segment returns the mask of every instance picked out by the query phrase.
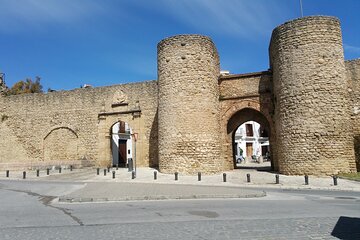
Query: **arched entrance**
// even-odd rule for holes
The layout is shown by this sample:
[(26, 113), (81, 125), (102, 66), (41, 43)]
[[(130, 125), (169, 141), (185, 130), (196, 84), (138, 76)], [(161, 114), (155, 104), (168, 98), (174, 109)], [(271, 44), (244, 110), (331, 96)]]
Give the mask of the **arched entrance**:
[(233, 140), (233, 154), (236, 160), (236, 165), (237, 167), (245, 165), (249, 163), (262, 163), (266, 162), (270, 160), (270, 153), (269, 138), (267, 130), (261, 125), (255, 121), (247, 121), (239, 126), (234, 133)]
[(111, 127), (111, 141), (112, 161), (112, 165), (114, 166), (118, 165), (120, 167), (126, 167), (128, 163), (128, 159), (133, 157), (132, 156), (132, 134), (133, 134), (132, 130), (128, 124), (128, 123), (121, 121), (120, 121), (116, 123)]
[[(244, 166), (244, 163), (260, 163), (268, 161), (270, 162), (271, 169), (274, 169), (272, 155), (271, 144), (271, 131), (270, 124), (266, 117), (260, 112), (252, 108), (243, 108), (232, 115), (227, 124), (227, 133), (229, 138), (231, 138), (232, 148), (232, 152), (234, 168), (240, 168)], [(254, 167), (255, 169), (257, 165), (249, 165)]]
[(64, 163), (72, 164), (76, 163), (77, 160), (79, 160), (79, 149), (81, 146), (78, 135), (72, 128), (60, 126), (53, 129), (44, 137), (43, 146), (44, 161), (53, 162), (58, 162), (55, 164), (66, 164)]

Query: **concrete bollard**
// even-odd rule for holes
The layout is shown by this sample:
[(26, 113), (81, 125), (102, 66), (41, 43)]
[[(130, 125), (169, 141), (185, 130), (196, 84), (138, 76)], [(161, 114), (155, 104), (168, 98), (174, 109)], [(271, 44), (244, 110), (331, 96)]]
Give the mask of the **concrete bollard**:
[(36, 171), (36, 176), (39, 177), (40, 171), (38, 168)]
[(247, 174), (247, 182), (250, 183), (251, 181), (251, 179), (250, 174)]
[(333, 176), (333, 180), (334, 186), (337, 186), (338, 184), (337, 179), (339, 178), (337, 176)]
[(112, 178), (115, 179), (115, 171), (112, 171)]
[(135, 171), (132, 171), (132, 179), (135, 179), (136, 178)]
[(104, 170), (104, 176), (106, 176), (106, 174), (107, 170), (105, 168)]
[(62, 169), (60, 165), (59, 169), (59, 173), (61, 173)]
[(306, 175), (304, 176), (305, 180), (305, 185), (309, 185), (309, 179), (308, 175)]
[(201, 172), (198, 172), (198, 181), (201, 181)]
[(223, 182), (226, 182), (227, 181), (226, 177), (226, 173), (223, 173)]
[(101, 174), (100, 173), (100, 168), (97, 168), (97, 175)]
[(49, 175), (50, 173), (50, 169), (48, 167), (46, 170), (46, 174)]
[(157, 171), (154, 171), (154, 180), (157, 180)]
[(175, 181), (179, 180), (178, 179), (178, 172), (175, 172)]
[(9, 170), (6, 170), (6, 177), (9, 178)]
[(26, 179), (26, 171), (24, 171), (23, 174), (23, 179)]
[(276, 184), (279, 184), (279, 175), (277, 173), (275, 176), (276, 180)]

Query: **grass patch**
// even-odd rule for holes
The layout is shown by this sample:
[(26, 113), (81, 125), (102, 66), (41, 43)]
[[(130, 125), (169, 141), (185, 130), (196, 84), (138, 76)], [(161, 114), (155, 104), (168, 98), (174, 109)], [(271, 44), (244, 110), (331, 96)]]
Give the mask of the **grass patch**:
[(358, 173), (343, 173), (339, 174), (339, 177), (351, 180), (360, 181), (360, 172), (356, 172)]

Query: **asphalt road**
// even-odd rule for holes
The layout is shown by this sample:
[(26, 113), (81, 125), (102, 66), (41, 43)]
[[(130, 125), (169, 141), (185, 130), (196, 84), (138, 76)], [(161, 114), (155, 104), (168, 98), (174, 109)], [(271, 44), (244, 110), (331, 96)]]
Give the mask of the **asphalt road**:
[(246, 199), (186, 200), (136, 201), (74, 204), (52, 202), (53, 198), (47, 196), (59, 196), (80, 188), (84, 185), (80, 183), (27, 182), (14, 182), (0, 181), (0, 239), (152, 239), (360, 239), (360, 192), (351, 192), (300, 190), (302, 191), (266, 189), (267, 197)]

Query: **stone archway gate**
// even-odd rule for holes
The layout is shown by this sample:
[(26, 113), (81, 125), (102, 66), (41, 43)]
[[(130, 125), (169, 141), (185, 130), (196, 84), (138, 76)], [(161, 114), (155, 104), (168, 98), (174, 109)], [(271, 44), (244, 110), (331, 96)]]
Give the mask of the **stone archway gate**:
[[(220, 76), (219, 80), (220, 98), (219, 96), (220, 106), (220, 121), (222, 145), (222, 157), (224, 160), (225, 167), (231, 169), (233, 168), (233, 162), (232, 137), (234, 132), (238, 126), (235, 118), (235, 122), (231, 122), (231, 119), (238, 113), (243, 110), (248, 109), (254, 110), (263, 116), (268, 125), (269, 131), (270, 136), (271, 134), (270, 143), (273, 155), (276, 151), (274, 126), (272, 116), (274, 110), (271, 95), (271, 82), (272, 74), (268, 71), (264, 71), (262, 72), (258, 72), (252, 73)], [(276, 161), (272, 163), (274, 170), (278, 170), (278, 165)], [(250, 120), (258, 120), (256, 119), (247, 119)]]

